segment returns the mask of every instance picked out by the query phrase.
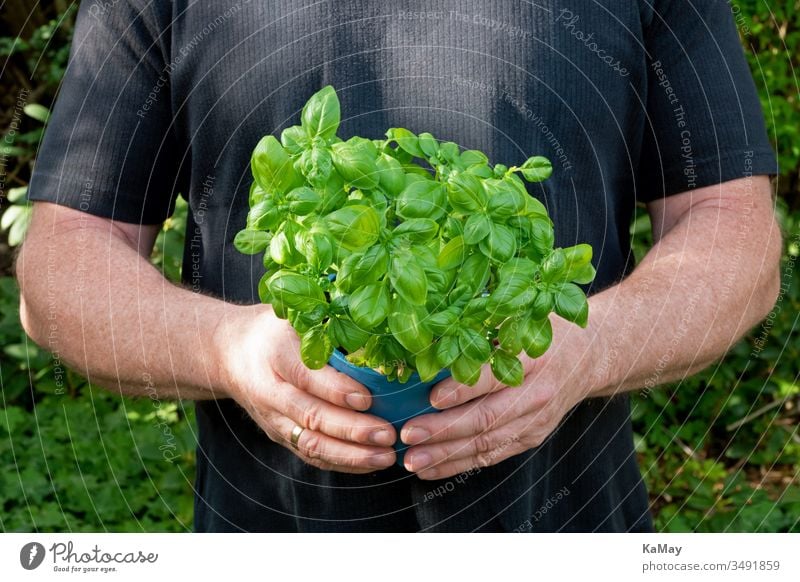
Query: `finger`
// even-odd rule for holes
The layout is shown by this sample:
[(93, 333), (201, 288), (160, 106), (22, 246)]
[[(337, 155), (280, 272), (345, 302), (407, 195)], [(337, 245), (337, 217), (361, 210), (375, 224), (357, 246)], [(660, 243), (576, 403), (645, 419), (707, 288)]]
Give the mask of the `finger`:
[(517, 444), (498, 450), (497, 454), (493, 456), (485, 453), (478, 455), (445, 462), (440, 465), (434, 466), (416, 474), (422, 480), (432, 480), (449, 478), (462, 473), (473, 471), (479, 471), (484, 468), (495, 465), (515, 455), (520, 454), (523, 450), (521, 445)]
[(396, 460), (394, 449), (366, 446), (342, 441), (328, 436), (320, 432), (308, 429), (303, 430), (298, 440), (296, 450), (291, 443), (291, 434), (296, 425), (294, 421), (285, 416), (277, 415), (272, 420), (272, 425), (282, 437), (282, 444), (297, 454), (305, 461), (324, 470), (331, 470), (352, 473), (366, 473), (390, 467)]
[(485, 395), (507, 387), (494, 377), (489, 366), (483, 366), (478, 382), (473, 386), (461, 384), (453, 378), (449, 378), (437, 384), (433, 389), (430, 396), (431, 404), (438, 409), (449, 409)]
[(516, 388), (508, 388), (486, 396), (479, 400), (469, 402), (458, 407), (446, 410), (440, 413), (423, 415), (411, 420), (404, 425), (401, 431), (401, 442), (410, 445), (448, 441), (472, 436), (495, 429), (517, 418), (526, 412), (527, 403), (520, 400), (520, 390)]
[(391, 424), (375, 416), (353, 411), (336, 406), (288, 383), (282, 382), (276, 387), (277, 397), (273, 405), (277, 410), (294, 421), (298, 425), (315, 432), (319, 432), (343, 441), (389, 447), (395, 443), (397, 436)]
[(520, 439), (519, 422), (513, 422), (498, 429), (468, 437), (440, 443), (419, 445), (409, 449), (404, 458), (404, 465), (410, 472), (419, 472), (434, 466), (450, 463), (462, 459), (486, 455), (491, 458), (498, 456), (499, 452), (517, 443)]
[(362, 411), (367, 410), (371, 405), (371, 394), (362, 384), (328, 366), (318, 370), (311, 370), (303, 363), (295, 349), (282, 351), (281, 357), (276, 358), (275, 369), (282, 378), (291, 384), (331, 403), (337, 406)]

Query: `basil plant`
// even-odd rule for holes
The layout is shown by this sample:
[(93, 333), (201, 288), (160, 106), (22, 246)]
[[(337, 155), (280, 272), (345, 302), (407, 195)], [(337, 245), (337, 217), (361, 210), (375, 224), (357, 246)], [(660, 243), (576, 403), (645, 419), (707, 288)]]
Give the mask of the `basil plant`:
[(282, 131), (280, 141), (269, 134), (256, 145), (251, 162), (253, 176), (246, 227), (235, 236), (234, 246), (248, 255), (263, 253), (266, 272), (259, 284), (260, 301), (271, 304), (278, 316), (288, 320), (301, 338), (301, 358), (310, 369), (322, 368), (337, 347), (356, 365), (374, 368), (392, 380), (406, 381), (415, 370), (425, 382), (447, 367), (458, 382), (474, 385), (483, 365), (490, 362), (493, 375), (506, 386), (522, 384), (521, 351), (534, 358), (543, 355), (552, 342), (550, 312), (585, 327), (589, 306), (580, 285), (590, 283), (595, 276), (590, 245), (555, 248), (553, 226), (544, 205), (527, 192), (524, 180), (535, 183), (548, 179), (553, 169), (546, 157), (532, 157), (519, 167), (493, 166), (483, 153), (400, 128), (388, 129), (385, 139), (337, 138), (341, 107), (334, 89), (329, 85), (311, 97), (303, 109), (301, 124)]

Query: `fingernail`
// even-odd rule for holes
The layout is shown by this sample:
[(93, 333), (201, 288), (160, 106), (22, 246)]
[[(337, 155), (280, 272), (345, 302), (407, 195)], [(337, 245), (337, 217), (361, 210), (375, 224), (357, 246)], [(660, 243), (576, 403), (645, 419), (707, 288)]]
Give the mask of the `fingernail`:
[(377, 454), (370, 456), (368, 462), (371, 467), (378, 468), (386, 468), (392, 465), (394, 461), (392, 455), (388, 454)]
[(373, 432), (369, 435), (369, 439), (373, 444), (385, 446), (390, 446), (394, 444), (394, 439), (389, 431), (384, 429), (380, 429)]
[(359, 410), (364, 410), (368, 408), (368, 400), (366, 396), (360, 393), (349, 393), (345, 399), (348, 405), (353, 408)]
[(408, 445), (414, 445), (419, 444), (429, 439), (431, 435), (427, 430), (417, 427), (413, 427), (404, 431), (405, 435), (402, 439), (403, 442)]
[(431, 464), (433, 459), (430, 454), (423, 452), (422, 452), (407, 456), (405, 462), (406, 468), (410, 471), (415, 472), (419, 471)]

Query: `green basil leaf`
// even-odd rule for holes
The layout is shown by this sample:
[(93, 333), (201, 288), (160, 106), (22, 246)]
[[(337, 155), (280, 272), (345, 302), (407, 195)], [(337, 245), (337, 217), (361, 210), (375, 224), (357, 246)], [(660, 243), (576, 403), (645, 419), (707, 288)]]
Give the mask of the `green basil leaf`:
[(522, 327), (521, 318), (515, 317), (510, 317), (501, 324), (498, 330), (498, 340), (501, 347), (507, 352), (513, 354), (518, 354), (523, 350)]
[(480, 378), (481, 370), (484, 361), (474, 360), (465, 355), (461, 355), (452, 363), (451, 370), (454, 379), (459, 383), (472, 386), (477, 383)]
[(333, 352), (333, 346), (323, 325), (317, 325), (302, 335), (300, 349), (301, 357), (305, 365), (311, 369), (321, 369), (328, 363)]
[(587, 244), (580, 244), (570, 247), (564, 248), (563, 251), (566, 264), (563, 279), (566, 281), (574, 280), (577, 275), (582, 272), (586, 275), (585, 267), (591, 263), (593, 251), (591, 246)]
[(424, 155), (429, 158), (435, 157), (439, 150), (439, 142), (429, 133), (421, 133), (418, 137), (418, 144)]
[(538, 294), (531, 305), (530, 312), (532, 319), (540, 320), (545, 318), (553, 311), (555, 304), (555, 299), (553, 294), (546, 290), (540, 290)]
[(473, 318), (479, 320), (484, 320), (489, 314), (488, 308), (489, 304), (489, 298), (481, 296), (481, 297), (472, 298), (465, 307), (463, 311), (463, 317)]
[(461, 354), (457, 337), (453, 335), (445, 335), (435, 344), (437, 360), (439, 364), (442, 368), (450, 367), (453, 363)]
[(333, 166), (332, 157), (330, 151), (324, 148), (314, 147), (314, 148), (303, 152), (300, 159), (300, 168), (302, 173), (311, 185), (318, 188), (323, 188), (329, 179), (333, 171)]
[(389, 262), (389, 255), (386, 249), (383, 245), (378, 244), (371, 247), (362, 255), (359, 255), (357, 261), (355, 261), (350, 277), (352, 287), (359, 287), (371, 284), (376, 282), (386, 274)]
[(458, 332), (458, 338), (459, 348), (464, 355), (468, 358), (476, 361), (485, 362), (489, 360), (491, 353), (491, 345), (487, 339), (476, 331), (469, 328), (461, 328)]
[(527, 216), (532, 217), (539, 217), (545, 219), (549, 222), (549, 218), (547, 210), (543, 203), (533, 196), (528, 195), (526, 198), (525, 208), (523, 213)]
[(397, 214), (405, 219), (420, 218), (426, 218), (437, 221), (446, 212), (446, 196), (441, 184), (433, 180), (428, 180), (413, 181), (407, 185), (397, 198)]
[(490, 265), (488, 259), (480, 253), (476, 253), (469, 256), (464, 262), (458, 277), (458, 286), (463, 286), (467, 288), (470, 295), (483, 291), (489, 279), (490, 273)]
[(535, 156), (528, 159), (521, 167), (521, 172), (527, 181), (534, 183), (543, 181), (547, 179), (552, 175), (553, 169), (551, 162), (547, 158), (540, 156)]
[(516, 356), (505, 352), (501, 350), (496, 350), (491, 361), (491, 368), (494, 375), (499, 381), (508, 386), (517, 386), (521, 385), (524, 379), (524, 372), (522, 364)]
[(348, 293), (362, 285), (357, 284), (352, 276), (355, 268), (358, 263), (363, 256), (363, 253), (352, 253), (341, 260), (337, 266), (337, 272), (335, 280), (335, 286), (343, 292)]
[(460, 156), (460, 149), (456, 143), (452, 142), (442, 142), (439, 147), (439, 158), (448, 163), (458, 165), (461, 163)]
[(376, 163), (378, 152), (374, 145), (371, 141), (361, 138), (352, 138), (346, 142), (335, 143), (331, 147), (332, 160), (335, 168), (346, 182), (357, 188), (368, 190), (375, 188), (378, 184), (379, 174)]
[(489, 161), (487, 156), (483, 152), (476, 150), (466, 150), (460, 154), (461, 160), (464, 166), (468, 167), (476, 165), (483, 165), (488, 164)]
[(452, 307), (440, 312), (432, 314), (426, 319), (425, 324), (432, 332), (439, 336), (442, 336), (448, 333), (458, 325), (460, 311)]
[(249, 193), (249, 197), (248, 201), (251, 208), (257, 204), (271, 197), (254, 181), (251, 185)]
[(483, 210), (486, 206), (488, 202), (488, 197), (480, 180), (475, 176), (469, 173), (463, 172), (451, 176), (448, 180), (447, 185), (447, 197), (452, 207), (458, 212), (465, 214), (469, 214)]
[(267, 304), (274, 303), (272, 296), (270, 292), (268, 283), (274, 273), (267, 272), (260, 279), (258, 285), (258, 292), (259, 298), (262, 303)]
[(281, 270), (274, 274), (267, 282), (267, 286), (272, 297), (284, 305), (293, 309), (310, 311), (319, 305), (327, 303), (324, 293), (318, 284), (309, 278), (299, 274)]
[(304, 310), (300, 311), (293, 309), (289, 311), (289, 319), (291, 324), (298, 333), (303, 334), (312, 328), (321, 324), (328, 314), (327, 306), (323, 305), (319, 305), (309, 312)]
[(393, 197), (398, 196), (405, 187), (406, 183), (405, 173), (400, 163), (394, 158), (386, 154), (381, 154), (376, 161), (376, 168), (378, 172), (379, 183), (386, 193)]
[(360, 327), (350, 319), (346, 317), (335, 317), (330, 319), (330, 329), (333, 340), (338, 346), (343, 348), (349, 353), (354, 353), (365, 345), (370, 337), (370, 333)]
[(499, 284), (495, 290), (491, 293), (487, 307), (493, 315), (505, 317), (522, 314), (526, 309), (535, 299), (538, 293), (531, 280), (526, 280), (521, 277), (504, 280)]
[(583, 291), (576, 285), (572, 283), (564, 283), (557, 286), (557, 290), (555, 294), (555, 312), (563, 318), (585, 328), (588, 322), (588, 301)]
[(425, 155), (419, 145), (419, 140), (417, 136), (408, 130), (403, 128), (390, 128), (386, 134), (389, 139), (397, 142), (398, 146), (403, 150), (414, 157), (423, 158)]
[(475, 165), (468, 168), (465, 173), (474, 176), (478, 178), (487, 179), (494, 177), (494, 173), (491, 167), (487, 164), (478, 164), (480, 165)]
[(271, 239), (269, 248), (272, 260), (278, 264), (283, 265), (290, 266), (297, 263), (297, 259), (294, 246), (294, 242), (287, 232), (283, 229)]
[(258, 185), (266, 192), (278, 192), (282, 194), (303, 183), (303, 178), (294, 168), (292, 160), (276, 138), (269, 134), (260, 140), (253, 152), (251, 160), (251, 167), (253, 175)]
[(349, 305), (350, 316), (355, 323), (365, 330), (373, 330), (387, 318), (390, 308), (390, 297), (385, 285), (381, 284), (372, 284), (357, 290), (350, 296)]
[(317, 192), (305, 186), (294, 189), (287, 194), (286, 199), (288, 203), (288, 207), (290, 212), (299, 216), (305, 216), (314, 212), (322, 199)]
[(432, 333), (423, 323), (427, 316), (425, 309), (418, 306), (414, 306), (399, 298), (394, 301), (393, 307), (388, 319), (389, 328), (396, 340), (406, 349), (415, 354), (420, 353), (431, 345), (433, 338)]
[(438, 225), (436, 221), (426, 218), (416, 218), (406, 220), (393, 229), (392, 235), (397, 237), (401, 236), (407, 238), (412, 241), (420, 243), (429, 241), (435, 237), (438, 231)]
[(429, 345), (426, 349), (422, 350), (415, 358), (415, 367), (420, 377), (421, 381), (428, 382), (434, 379), (441, 369), (437, 357), (435, 345)]
[(280, 213), (278, 211), (273, 200), (267, 198), (257, 203), (251, 207), (248, 213), (246, 224), (248, 229), (255, 230), (274, 230), (279, 226), (281, 219)]
[(496, 262), (503, 263), (511, 259), (515, 254), (517, 250), (517, 243), (514, 233), (510, 228), (493, 222), (488, 237), (484, 239), (479, 243), (479, 247), (482, 253), (491, 259)]
[(530, 319), (525, 319), (521, 321), (520, 329), (523, 348), (527, 355), (533, 358), (537, 358), (544, 354), (550, 346), (552, 342), (552, 328), (549, 318), (540, 320)]
[(424, 270), (416, 261), (412, 255), (397, 255), (392, 258), (389, 271), (389, 279), (394, 289), (398, 294), (402, 298), (413, 305), (424, 305), (427, 298), (427, 278)]
[(495, 218), (500, 219), (504, 219), (517, 214), (523, 211), (526, 205), (526, 196), (522, 194), (507, 180), (492, 179), (484, 181), (484, 187), (489, 197), (488, 206), (489, 213)]
[(525, 258), (513, 258), (500, 267), (498, 274), (501, 281), (507, 280), (513, 278), (521, 278), (528, 281), (533, 282), (540, 267), (532, 260)]
[(553, 248), (554, 242), (554, 233), (553, 228), (549, 220), (535, 218), (532, 222), (531, 227), (532, 243), (541, 256), (547, 256)]
[(595, 279), (596, 271), (592, 264), (587, 264), (581, 268), (576, 271), (571, 273), (571, 281), (578, 284), (585, 285), (589, 284)]
[(554, 250), (547, 256), (545, 258), (541, 265), (542, 279), (548, 282), (554, 282), (562, 280), (565, 274), (567, 267), (567, 262), (564, 250), (559, 248)]
[(312, 96), (304, 106), (301, 117), (303, 127), (310, 137), (319, 137), (328, 140), (334, 137), (340, 124), (340, 103), (336, 92), (332, 86), (326, 86)]
[(461, 220), (452, 216), (448, 216), (445, 220), (442, 230), (443, 237), (446, 239), (453, 239), (459, 236), (463, 235), (463, 224)]
[(331, 235), (345, 250), (354, 251), (371, 246), (377, 241), (380, 231), (380, 218), (373, 208), (359, 205), (350, 205), (335, 211), (325, 217), (324, 222)]
[(258, 231), (246, 229), (238, 232), (233, 241), (235, 248), (241, 253), (248, 255), (253, 255), (263, 252), (268, 246), (272, 238), (272, 234), (262, 231)]
[(463, 238), (465, 243), (472, 245), (477, 244), (489, 236), (492, 229), (492, 223), (490, 218), (485, 213), (476, 213), (469, 216), (464, 227), (464, 233)]
[(281, 134), (281, 143), (286, 151), (292, 155), (298, 155), (311, 143), (305, 131), (301, 126), (293, 126), (285, 129)]
[(295, 237), (295, 243), (298, 251), (306, 258), (308, 263), (315, 267), (319, 271), (325, 271), (331, 264), (333, 260), (333, 246), (328, 236), (323, 233), (317, 233), (306, 230), (301, 230)]
[(457, 236), (443, 246), (439, 254), (437, 261), (438, 266), (442, 269), (447, 270), (455, 269), (463, 264), (465, 257), (465, 242), (463, 236)]

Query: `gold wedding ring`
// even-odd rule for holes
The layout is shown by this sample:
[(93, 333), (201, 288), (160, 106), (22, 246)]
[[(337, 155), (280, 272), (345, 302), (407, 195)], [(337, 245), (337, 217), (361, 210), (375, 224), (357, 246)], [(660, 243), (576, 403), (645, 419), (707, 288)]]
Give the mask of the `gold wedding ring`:
[(298, 443), (301, 436), (305, 429), (299, 425), (295, 425), (291, 433), (290, 441), (292, 446), (295, 450), (299, 450), (298, 447)]

